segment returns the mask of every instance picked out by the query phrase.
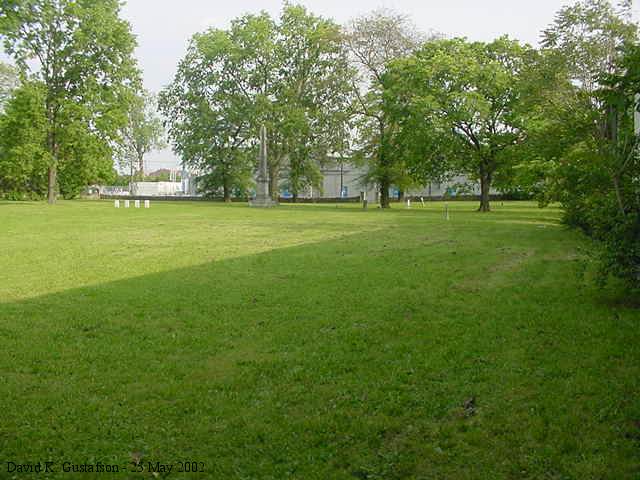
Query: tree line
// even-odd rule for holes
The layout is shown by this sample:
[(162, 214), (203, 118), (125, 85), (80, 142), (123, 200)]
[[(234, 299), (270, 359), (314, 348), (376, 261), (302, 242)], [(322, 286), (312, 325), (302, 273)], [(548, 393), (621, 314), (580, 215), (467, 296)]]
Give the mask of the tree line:
[(2, 65), (0, 75), (0, 193), (9, 198), (46, 198), (53, 204), (59, 194), (69, 199), (77, 196), (88, 184), (115, 180), (114, 159), (124, 167), (140, 162), (140, 156), (161, 143), (161, 123), (156, 113), (149, 110), (150, 98), (141, 88), (140, 72), (133, 54), (136, 43), (129, 24), (120, 17), (121, 3), (117, 0), (1, 0), (0, 5), (0, 35), (5, 51), (15, 59), (15, 67)]
[(226, 29), (208, 29), (193, 36), (172, 82), (156, 96), (142, 91), (139, 70), (133, 56), (135, 41), (129, 24), (121, 19), (118, 0), (0, 0), (0, 33), (6, 50), (15, 60), (15, 68), (3, 65), (0, 69), (0, 191), (6, 196), (73, 197), (87, 184), (114, 178), (114, 159), (129, 170), (132, 179), (143, 170), (143, 155), (162, 144), (163, 127), (155, 109), (160, 111), (172, 147), (185, 165), (201, 173), (202, 188), (228, 200), (234, 195), (245, 195), (251, 189), (257, 154), (257, 133), (263, 124), (268, 128), (270, 193), (275, 197), (284, 185), (296, 198), (309, 187), (321, 187), (321, 167), (330, 161), (348, 161), (367, 167), (365, 182), (378, 186), (381, 208), (390, 207), (389, 189), (392, 185), (402, 190), (463, 175), (480, 185), (480, 211), (490, 211), (492, 189), (535, 198), (542, 204), (561, 202), (567, 221), (600, 241), (603, 270), (640, 285), (640, 201), (638, 139), (632, 120), (638, 108), (638, 29), (631, 16), (631, 1), (580, 0), (559, 10), (552, 24), (541, 32), (542, 43), (537, 49), (505, 36), (486, 43), (417, 31), (408, 17), (380, 9), (341, 26), (298, 5), (285, 4), (277, 19), (264, 12), (239, 17)]

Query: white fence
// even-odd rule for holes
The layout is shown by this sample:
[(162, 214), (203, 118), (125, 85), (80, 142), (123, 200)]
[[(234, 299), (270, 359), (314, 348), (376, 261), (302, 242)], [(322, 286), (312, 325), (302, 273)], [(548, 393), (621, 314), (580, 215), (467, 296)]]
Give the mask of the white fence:
[(159, 196), (178, 195), (183, 193), (182, 184), (181, 182), (137, 182), (133, 184), (133, 189), (132, 194), (138, 196)]

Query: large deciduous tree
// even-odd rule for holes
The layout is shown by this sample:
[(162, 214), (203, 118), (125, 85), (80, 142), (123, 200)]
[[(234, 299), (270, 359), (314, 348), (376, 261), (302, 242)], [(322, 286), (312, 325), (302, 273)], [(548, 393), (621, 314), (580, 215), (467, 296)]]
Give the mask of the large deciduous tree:
[(145, 173), (144, 157), (153, 150), (166, 148), (164, 137), (165, 133), (162, 120), (157, 111), (157, 97), (148, 91), (143, 91), (138, 95), (134, 96), (129, 104), (126, 125), (120, 129), (119, 138), (114, 147), (114, 152), (122, 169), (129, 172), (131, 181), (136, 176), (143, 178)]
[(617, 9), (607, 0), (582, 0), (559, 10), (553, 23), (543, 31), (541, 57), (537, 70), (540, 80), (534, 93), (527, 100), (529, 107), (526, 113), (529, 134), (528, 157), (518, 168), (520, 181), (542, 201), (561, 201), (565, 207), (565, 219), (572, 223), (583, 224), (583, 209), (577, 201), (581, 196), (574, 190), (580, 185), (601, 184), (602, 180), (596, 173), (599, 169), (583, 168), (576, 160), (584, 157), (576, 155), (577, 149), (585, 152), (594, 147), (583, 148), (586, 141), (600, 143), (611, 129), (605, 126), (614, 115), (612, 105), (606, 106), (600, 93), (604, 76), (619, 73), (623, 45), (633, 42), (636, 37), (637, 28), (630, 18), (630, 2), (624, 0)]
[(35, 82), (28, 82), (16, 89), (0, 115), (0, 194), (6, 195), (13, 199), (40, 198), (47, 193), (47, 167), (49, 163), (49, 154), (46, 149), (46, 117), (43, 105), (45, 93), (42, 85)]
[(289, 6), (284, 9), (280, 19), (278, 49), (282, 64), (280, 78), (276, 86), (278, 92), (272, 105), (281, 115), (280, 125), (274, 127), (287, 133), (282, 139), (282, 147), (289, 172), (289, 184), (294, 200), (308, 185), (319, 186), (321, 179), (319, 167), (328, 154), (344, 152), (348, 146), (348, 130), (351, 113), (350, 109), (352, 100), (351, 79), (354, 73), (349, 67), (347, 53), (342, 42), (342, 36), (339, 26), (332, 21), (310, 14), (303, 8)]
[(597, 160), (593, 166), (604, 173), (604, 180), (600, 186), (588, 184), (572, 191), (581, 193), (583, 198), (587, 198), (592, 210), (586, 217), (586, 223), (594, 237), (600, 241), (602, 246), (600, 253), (602, 280), (606, 279), (606, 275), (612, 274), (624, 280), (640, 293), (640, 124), (637, 124), (640, 110), (639, 96), (640, 88), (640, 43), (625, 44), (617, 73), (604, 76), (599, 94), (604, 106), (603, 110), (608, 113), (606, 128), (596, 143)]
[(567, 65), (569, 76), (580, 90), (593, 94), (600, 88), (600, 79), (603, 74), (613, 74), (619, 68), (620, 48), (635, 37), (638, 28), (631, 19), (632, 0), (621, 0), (616, 8), (609, 0), (580, 0), (559, 10), (552, 24), (542, 32), (542, 42), (543, 49), (552, 50), (561, 54)]
[[(409, 145), (401, 150), (414, 152), (408, 161), (417, 162), (445, 162), (446, 170), (463, 173), (479, 181), (481, 188), (480, 211), (490, 211), (490, 192), (495, 176), (513, 163), (515, 148), (526, 139), (523, 120), (519, 109), (524, 67), (534, 52), (515, 41), (503, 37), (490, 43), (469, 42), (464, 39), (436, 40), (427, 43), (411, 57), (395, 61), (384, 79), (387, 114), (399, 125), (396, 135)], [(422, 148), (423, 155), (414, 155), (421, 150), (420, 144), (429, 148)]]
[(17, 69), (12, 66), (2, 62), (0, 62), (0, 110), (1, 112), (4, 106), (11, 96), (14, 90), (19, 84), (19, 79)]
[(279, 20), (275, 21), (267, 14), (247, 15), (233, 21), (229, 30), (212, 29), (194, 36), (173, 82), (161, 94), (161, 107), (167, 119), (174, 148), (186, 164), (194, 166), (209, 174), (209, 184), (222, 188), (227, 199), (232, 186), (246, 187), (247, 167), (254, 153), (259, 129), (264, 123), (268, 130), (270, 193), (276, 198), (281, 171), (288, 167), (290, 184), (295, 195), (309, 183), (317, 183), (317, 163), (328, 153), (341, 148), (346, 137), (350, 91), (350, 74), (338, 26), (331, 21), (312, 15), (300, 6), (285, 5)]
[(381, 207), (389, 208), (389, 190), (392, 184), (401, 182), (405, 172), (393, 153), (394, 147), (392, 140), (396, 126), (391, 120), (383, 107), (383, 78), (390, 62), (410, 55), (416, 50), (425, 37), (415, 29), (408, 17), (385, 9), (379, 9), (351, 21), (345, 28), (344, 41), (349, 53), (351, 62), (358, 74), (354, 79), (352, 87), (356, 97), (355, 107), (356, 129), (355, 155), (366, 159), (369, 169), (368, 178), (379, 186)]
[[(51, 154), (47, 147), (47, 139), (48, 125), (45, 106), (46, 89), (41, 82), (28, 81), (15, 89), (4, 110), (0, 115), (0, 193), (14, 199), (27, 198), (39, 199), (46, 195), (48, 190), (48, 168), (51, 163)], [(72, 198), (78, 195), (86, 185), (93, 182), (110, 180), (112, 176), (111, 150), (106, 142), (90, 132), (80, 118), (82, 107), (68, 106), (65, 127), (58, 132), (59, 154), (60, 161), (58, 167), (58, 186), (61, 194), (66, 198)]]
[(541, 189), (545, 199), (562, 202), (565, 208), (565, 219), (569, 222), (587, 229), (590, 206), (588, 190), (595, 192), (615, 179), (617, 166), (606, 161), (607, 154), (596, 160), (598, 149), (616, 138), (622, 117), (616, 104), (606, 101), (608, 97), (603, 90), (605, 78), (621, 74), (627, 69), (622, 62), (623, 47), (637, 42), (637, 27), (631, 19), (630, 2), (624, 0), (617, 9), (607, 0), (583, 0), (559, 10), (554, 21), (543, 33), (543, 54), (554, 63), (557, 80), (542, 91), (537, 103), (529, 114), (532, 151), (552, 151), (534, 164), (524, 164), (522, 169)]
[(209, 194), (214, 194), (222, 188), (224, 201), (230, 201), (233, 189), (246, 187), (253, 166), (244, 151), (250, 147), (251, 127), (253, 120), (249, 94), (242, 91), (245, 87), (237, 77), (240, 59), (228, 33), (221, 30), (211, 30), (205, 33), (193, 35), (185, 58), (180, 62), (176, 76), (172, 83), (160, 93), (160, 108), (167, 120), (168, 133), (175, 152), (181, 157), (183, 164), (195, 170), (205, 177), (203, 185)]
[[(82, 173), (86, 180), (99, 170), (107, 169), (103, 162), (112, 162), (105, 145), (117, 135), (117, 130), (126, 121), (127, 101), (131, 88), (137, 88), (138, 72), (133, 56), (135, 41), (128, 23), (119, 17), (121, 5), (119, 0), (0, 0), (0, 32), (6, 51), (13, 56), (18, 67), (33, 79), (40, 82), (44, 91), (44, 108), (46, 115), (46, 148), (48, 152), (48, 202), (55, 203), (58, 184), (58, 171)], [(82, 150), (87, 145), (77, 141), (91, 137), (92, 156), (87, 157)]]
[(638, 107), (635, 96), (640, 90), (640, 49), (638, 45), (638, 27), (632, 20), (630, 0), (615, 4), (608, 0), (580, 0), (559, 10), (553, 23), (543, 31), (541, 50), (534, 66), (528, 87), (524, 89), (522, 115), (527, 127), (528, 138), (517, 168), (516, 180), (536, 196), (543, 203), (558, 201), (563, 205), (565, 223), (578, 228), (595, 239), (594, 245), (601, 269), (599, 279), (604, 281), (611, 275), (621, 278), (631, 287), (640, 290), (640, 200), (638, 185), (640, 174), (639, 138), (633, 127), (633, 119)]
[(633, 129), (633, 117), (637, 107), (634, 95), (640, 90), (638, 28), (631, 18), (631, 1), (619, 2), (616, 7), (609, 0), (582, 0), (559, 10), (555, 20), (543, 33), (543, 54), (555, 62), (562, 89), (555, 86), (541, 96), (531, 118), (530, 127), (532, 150), (552, 153), (533, 164), (524, 164), (522, 170), (541, 188), (546, 200), (562, 202), (565, 222), (579, 228), (599, 241), (603, 281), (610, 273), (626, 280), (630, 286), (640, 290), (640, 197), (637, 192), (640, 173), (638, 138)]

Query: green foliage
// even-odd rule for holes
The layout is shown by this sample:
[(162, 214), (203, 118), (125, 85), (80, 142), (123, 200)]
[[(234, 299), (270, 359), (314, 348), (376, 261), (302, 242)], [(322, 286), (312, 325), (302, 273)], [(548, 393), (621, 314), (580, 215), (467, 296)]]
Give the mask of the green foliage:
[(64, 128), (59, 133), (58, 140), (59, 144), (58, 157), (59, 161), (58, 178), (60, 192), (65, 199), (74, 198), (80, 194), (87, 185), (102, 183), (108, 183), (112, 176), (113, 163), (112, 156), (112, 151), (108, 143), (98, 136), (88, 128), (83, 118), (83, 112), (79, 109), (77, 118), (72, 119), (71, 109), (67, 109), (67, 122)]
[[(116, 186), (129, 188), (131, 184), (131, 176), (128, 174), (122, 174), (115, 168), (113, 168), (108, 176), (106, 180), (106, 184), (110, 186)], [(148, 177), (143, 179), (141, 178), (138, 180), (145, 181), (165, 181), (164, 179), (157, 179), (157, 177), (149, 178)], [(167, 173), (166, 181), (169, 181), (169, 176)]]
[(12, 66), (0, 61), (0, 112), (3, 110), (4, 106), (11, 96), (14, 90), (19, 84), (18, 71)]
[(589, 96), (582, 95), (570, 78), (569, 67), (562, 52), (547, 49), (537, 52), (525, 68), (519, 112), (526, 129), (527, 138), (516, 153), (514, 166), (509, 179), (511, 186), (528, 193), (538, 200), (542, 206), (554, 201), (561, 201), (564, 190), (559, 169), (565, 165), (563, 159), (570, 155), (571, 150), (587, 136), (595, 119), (591, 112)]
[(133, 96), (129, 103), (129, 107), (125, 126), (120, 129), (118, 137), (113, 147), (114, 153), (120, 167), (124, 172), (130, 172), (131, 180), (136, 174), (140, 177), (144, 176), (144, 156), (156, 149), (162, 149), (166, 147), (164, 139), (164, 129), (162, 121), (157, 111), (157, 97), (150, 92), (144, 91), (139, 94)]
[[(7, 52), (12, 55), (24, 75), (37, 80), (43, 85), (48, 159), (48, 197), (50, 204), (55, 201), (57, 187), (57, 171), (64, 172), (67, 187), (60, 186), (63, 195), (71, 195), (79, 189), (79, 184), (101, 176), (104, 171), (102, 163), (95, 161), (106, 147), (98, 147), (95, 142), (109, 143), (118, 137), (118, 130), (125, 122), (132, 90), (138, 89), (138, 72), (133, 56), (135, 39), (127, 22), (119, 18), (121, 6), (119, 0), (1, 0), (0, 34)], [(86, 149), (82, 144), (88, 140), (87, 134), (91, 136), (91, 146)], [(78, 178), (71, 179), (71, 171), (78, 172)]]
[[(480, 181), (482, 194), (480, 210), (489, 211), (489, 193), (494, 181), (509, 175), (518, 148), (526, 138), (525, 126), (520, 112), (525, 66), (536, 55), (530, 48), (504, 37), (490, 43), (470, 42), (463, 39), (429, 41), (411, 57), (394, 62), (385, 77), (385, 108), (398, 127), (393, 133), (396, 138), (391, 144), (396, 146), (395, 156), (402, 158), (408, 166), (408, 170), (422, 180), (441, 177), (446, 174), (460, 172)], [(503, 186), (509, 181), (502, 179)]]
[(269, 170), (272, 194), (276, 196), (281, 169), (287, 168), (296, 189), (318, 181), (316, 165), (330, 152), (342, 149), (346, 133), (350, 87), (346, 56), (342, 48), (338, 26), (331, 21), (312, 15), (300, 6), (285, 5), (278, 23), (265, 13), (244, 16), (233, 21), (229, 30), (209, 30), (194, 36), (172, 84), (161, 93), (161, 107), (168, 120), (169, 132), (175, 150), (182, 158), (184, 163), (207, 175), (207, 185), (215, 189), (223, 189), (226, 199), (233, 188), (246, 189), (255, 154), (258, 128), (264, 123), (268, 131)]
[(34, 82), (29, 82), (16, 89), (6, 105), (4, 112), (0, 114), (0, 194), (12, 199), (23, 199), (40, 198), (46, 195), (47, 185), (47, 167), (50, 161), (48, 152), (46, 148), (46, 115), (43, 107), (45, 91), (41, 84)]
[(587, 195), (603, 197), (598, 209), (594, 209), (597, 215), (592, 215), (589, 220), (594, 232), (594, 237), (602, 242), (601, 259), (603, 278), (612, 275), (623, 279), (635, 290), (640, 291), (640, 124), (634, 126), (634, 119), (640, 107), (637, 101), (640, 90), (640, 44), (626, 44), (619, 65), (621, 73), (609, 75), (602, 79), (603, 87), (598, 93), (605, 107), (606, 121), (600, 126), (608, 128), (600, 141), (598, 153), (600, 162), (606, 174), (606, 183), (611, 187), (604, 196), (600, 191), (587, 190)]
[[(629, 2), (622, 2), (619, 9), (614, 8), (609, 0), (584, 0), (561, 9), (552, 25), (543, 32), (543, 51), (531, 72), (536, 80), (531, 86), (524, 113), (528, 127), (527, 151), (518, 168), (520, 183), (526, 185), (543, 203), (561, 200), (569, 209), (573, 208), (568, 202), (577, 197), (574, 167), (580, 169), (585, 166), (586, 159), (575, 166), (571, 159), (577, 160), (582, 152), (587, 152), (591, 149), (599, 150), (604, 138), (605, 106), (599, 92), (602, 86), (602, 79), (621, 70), (621, 46), (636, 39), (637, 29), (629, 17)], [(602, 166), (596, 160), (591, 166), (597, 171)], [(593, 180), (600, 182), (597, 173)]]
[(359, 159), (368, 167), (368, 172), (364, 180), (366, 184), (374, 184), (378, 186), (382, 208), (390, 208), (389, 189), (393, 184), (402, 189), (411, 183), (410, 170), (397, 151), (401, 146), (395, 139), (397, 126), (387, 113), (383, 105), (384, 77), (390, 62), (409, 55), (416, 50), (424, 38), (406, 16), (384, 9), (378, 9), (367, 15), (354, 19), (347, 27), (344, 34), (344, 42), (349, 52), (351, 61), (357, 73), (353, 83), (353, 89), (356, 100), (354, 104), (354, 124), (356, 136), (352, 149), (354, 158)]
[(246, 180), (233, 174), (239, 171), (245, 171), (251, 168), (246, 155), (241, 155), (240, 148), (246, 141), (243, 130), (248, 131), (250, 122), (247, 99), (237, 95), (233, 90), (234, 82), (229, 79), (234, 67), (235, 57), (228, 34), (222, 31), (210, 31), (206, 34), (196, 34), (191, 41), (186, 57), (180, 62), (176, 76), (172, 84), (161, 92), (159, 105), (167, 120), (168, 132), (173, 144), (174, 151), (182, 158), (183, 164), (197, 171), (208, 172), (207, 190), (216, 191), (224, 188), (225, 198), (229, 198), (232, 189)]
[(343, 47), (340, 29), (334, 22), (311, 14), (302, 6), (286, 5), (281, 14), (278, 31), (280, 38), (278, 47), (281, 60), (279, 85), (276, 86), (276, 105), (286, 105), (285, 109), (277, 108), (276, 116), (280, 117), (280, 125), (273, 127), (276, 132), (286, 132), (282, 139), (282, 149), (288, 162), (289, 182), (292, 193), (296, 196), (309, 186), (319, 187), (321, 183), (320, 166), (329, 154), (346, 152), (350, 117), (351, 81), (353, 74), (348, 65), (347, 53)]
[[(600, 268), (600, 283), (604, 285), (612, 276), (621, 279), (637, 293), (640, 289), (640, 211), (635, 208), (623, 215), (618, 213), (613, 216), (605, 216), (600, 218), (598, 224), (599, 229), (597, 238), (601, 241), (598, 250), (598, 257)], [(607, 214), (616, 211), (612, 209)]]
[(632, 0), (621, 0), (617, 9), (610, 0), (579, 0), (573, 4), (560, 9), (552, 25), (545, 29), (542, 36), (543, 47), (561, 54), (569, 69), (569, 76), (577, 84), (580, 89), (592, 94), (599, 88), (599, 78), (604, 74), (613, 73), (618, 68), (619, 48), (626, 42), (635, 38), (637, 28), (631, 19)]
[(580, 228), (595, 239), (601, 267), (601, 279), (603, 283), (612, 275), (624, 279), (632, 288), (640, 288), (640, 263), (638, 259), (638, 212), (640, 208), (639, 189), (640, 167), (637, 148), (639, 139), (634, 134), (633, 118), (636, 107), (634, 96), (640, 89), (638, 72), (640, 61), (637, 43), (637, 27), (631, 20), (628, 1), (616, 9), (606, 0), (585, 0), (560, 10), (554, 23), (544, 33), (542, 60), (538, 67), (539, 77), (548, 80), (540, 82), (525, 115), (529, 130), (528, 155), (518, 167), (518, 178), (544, 203), (560, 201), (564, 208), (566, 223)]
[[(47, 137), (48, 125), (45, 108), (46, 89), (41, 82), (28, 82), (15, 90), (4, 111), (0, 116), (0, 192), (15, 199), (43, 198), (47, 194), (48, 176), (51, 155), (47, 147)], [(88, 185), (110, 179), (112, 167), (111, 150), (106, 142), (90, 131), (83, 120), (81, 107), (75, 109), (70, 104), (66, 109), (65, 127), (58, 132), (58, 181), (60, 192), (64, 198), (74, 198)]]

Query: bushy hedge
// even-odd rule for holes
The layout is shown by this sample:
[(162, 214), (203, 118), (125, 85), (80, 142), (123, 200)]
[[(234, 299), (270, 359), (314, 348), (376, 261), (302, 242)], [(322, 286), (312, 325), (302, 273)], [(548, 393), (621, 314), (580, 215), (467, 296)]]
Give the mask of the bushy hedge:
[(599, 260), (601, 275), (601, 282), (611, 275), (622, 279), (636, 292), (640, 292), (640, 212), (636, 211), (624, 216), (616, 216), (608, 222), (603, 223), (601, 230), (598, 235), (600, 241)]

